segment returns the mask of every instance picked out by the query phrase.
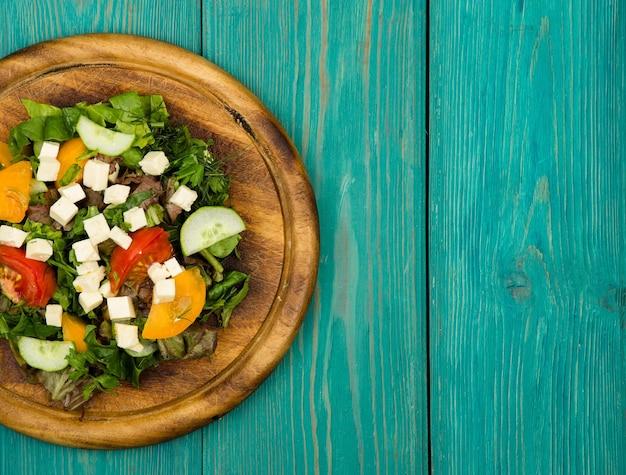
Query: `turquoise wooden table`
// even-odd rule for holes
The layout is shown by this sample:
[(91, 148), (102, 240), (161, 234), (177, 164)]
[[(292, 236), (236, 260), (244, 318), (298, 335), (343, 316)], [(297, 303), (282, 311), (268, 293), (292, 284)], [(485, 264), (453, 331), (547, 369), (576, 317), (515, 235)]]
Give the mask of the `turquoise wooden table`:
[(389, 474), (418, 473), (626, 473), (626, 247), (624, 137), (626, 122), (626, 10), (623, 2), (580, 0), (566, 2), (514, 1), (343, 1), (109, 0), (100, 2), (23, 0), (5, 4), (1, 20), (0, 58), (39, 41), (88, 32), (132, 33), (165, 41), (202, 55), (231, 73), (262, 100), (283, 125), (300, 152), (315, 190), (320, 215), (321, 255), (317, 289), (303, 325), (286, 357), (256, 392), (223, 418), (186, 436), (152, 446), (114, 451), (73, 449), (41, 442), (0, 427), (0, 473), (166, 474), (287, 473)]

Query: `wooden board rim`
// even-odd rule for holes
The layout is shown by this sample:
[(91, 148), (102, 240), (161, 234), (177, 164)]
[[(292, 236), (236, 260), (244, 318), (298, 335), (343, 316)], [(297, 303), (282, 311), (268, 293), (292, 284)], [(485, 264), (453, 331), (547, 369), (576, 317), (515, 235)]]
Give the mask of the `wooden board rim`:
[[(0, 95), (10, 94), (12, 89), (67, 68), (115, 66), (133, 68), (140, 67), (162, 72), (165, 66), (178, 73), (175, 79), (188, 85), (201, 85), (211, 90), (233, 114), (233, 118), (272, 159), (268, 163), (285, 217), (285, 257), (278, 295), (261, 329), (239, 358), (210, 383), (178, 400), (146, 410), (116, 414), (94, 413), (84, 417), (26, 400), (0, 387), (0, 423), (23, 434), (52, 443), (80, 448), (124, 448), (154, 444), (188, 433), (218, 418), (236, 406), (260, 385), (284, 356), (300, 328), (315, 288), (319, 258), (319, 224), (314, 194), (306, 171), (294, 145), (277, 120), (251, 92), (226, 72), (201, 56), (167, 43), (133, 35), (109, 34), (86, 34), (42, 42), (19, 51), (0, 60)], [(229, 397), (217, 404), (210, 397), (226, 385), (230, 389)], [(214, 87), (219, 83), (228, 83), (229, 87), (225, 92)], [(149, 50), (151, 55), (140, 54)]]

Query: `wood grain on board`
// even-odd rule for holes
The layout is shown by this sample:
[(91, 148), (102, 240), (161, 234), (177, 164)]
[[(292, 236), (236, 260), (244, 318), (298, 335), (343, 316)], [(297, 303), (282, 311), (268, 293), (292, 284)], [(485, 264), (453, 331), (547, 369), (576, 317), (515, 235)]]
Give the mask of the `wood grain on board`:
[(162, 93), (172, 120), (189, 124), (192, 133), (203, 133), (214, 140), (217, 154), (234, 157), (228, 161), (228, 172), (236, 184), (231, 191), (232, 203), (248, 224), (240, 248), (242, 259), (239, 267), (251, 277), (250, 294), (233, 315), (232, 325), (219, 333), (217, 350), (211, 359), (163, 363), (158, 369), (146, 371), (140, 390), (126, 385), (110, 394), (99, 394), (81, 411), (65, 411), (48, 403), (38, 386), (21, 381), (3, 379), (0, 392), (1, 422), (21, 432), (51, 442), (80, 447), (132, 447), (155, 443), (192, 431), (228, 412), (255, 389), (262, 382), (288, 349), (302, 321), (315, 284), (319, 249), (319, 235), (315, 202), (307, 176), (291, 143), (275, 120), (256, 98), (230, 76), (199, 56), (165, 43), (126, 35), (85, 35), (41, 43), (0, 61), (0, 133), (6, 142), (10, 127), (27, 118), (19, 100), (28, 99), (64, 107), (83, 101), (95, 103), (129, 90), (143, 94)]

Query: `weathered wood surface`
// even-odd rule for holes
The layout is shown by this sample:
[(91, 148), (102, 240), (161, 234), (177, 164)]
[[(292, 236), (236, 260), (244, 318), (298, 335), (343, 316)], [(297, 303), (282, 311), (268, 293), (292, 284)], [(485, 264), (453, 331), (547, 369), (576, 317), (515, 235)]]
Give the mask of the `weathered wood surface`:
[(626, 119), (624, 106), (626, 10), (623, 3), (579, 1), (560, 3), (522, 1), (503, 3), (486, 1), (430, 3), (430, 241), (429, 256), (431, 305), (430, 324), (432, 472), (436, 473), (622, 473), (626, 472), (625, 292), (625, 192), (624, 134)]
[(626, 14), (622, 3), (579, 0), (563, 4), (519, 1), (508, 4), (485, 2), (409, 2), (208, 2), (157, 2), (113, 0), (104, 3), (12, 1), (3, 17), (0, 57), (44, 39), (94, 31), (133, 33), (164, 40), (204, 55), (233, 74), (261, 98), (291, 134), (311, 177), (320, 210), (321, 258), (317, 292), (301, 331), (286, 358), (255, 393), (224, 418), (183, 438), (141, 449), (110, 452), (79, 451), (39, 442), (0, 428), (0, 472), (48, 473), (52, 464), (62, 473), (426, 473), (429, 463), (434, 473), (623, 473), (625, 469), (624, 248), (624, 123)]
[(113, 451), (78, 450), (40, 442), (0, 427), (0, 473), (64, 473), (424, 473), (428, 468), (426, 256), (426, 15), (425, 2), (296, 2), (164, 1), (112, 0), (102, 3), (61, 0), (38, 2), (27, 0), (9, 5), (0, 23), (3, 33), (0, 57), (46, 39), (91, 32), (131, 33), (166, 41), (203, 55), (233, 75), (256, 94), (284, 126), (300, 152), (313, 185), (320, 214), (321, 252), (318, 287), (304, 324), (289, 352), (264, 384), (244, 402), (221, 419), (186, 436), (148, 447)]

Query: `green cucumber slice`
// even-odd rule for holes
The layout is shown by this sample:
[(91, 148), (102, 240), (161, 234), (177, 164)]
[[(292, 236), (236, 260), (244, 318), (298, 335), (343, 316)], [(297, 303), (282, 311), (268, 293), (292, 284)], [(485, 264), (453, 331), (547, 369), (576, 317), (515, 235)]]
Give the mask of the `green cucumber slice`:
[(37, 339), (37, 338), (23, 336), (18, 340), (17, 344), (20, 355), (29, 366), (49, 372), (61, 370), (68, 366), (68, 361), (67, 357), (75, 346), (73, 342), (69, 341), (54, 341)]
[(30, 185), (29, 190), (30, 195), (34, 195), (38, 193), (44, 193), (48, 191), (48, 187), (47, 186), (44, 182), (37, 180), (33, 178)]
[(135, 139), (135, 135), (115, 131), (102, 126), (92, 121), (85, 116), (81, 116), (78, 121), (76, 126), (76, 130), (86, 147), (90, 150), (95, 150), (104, 155), (113, 156), (118, 156), (130, 149)]
[(180, 241), (182, 253), (186, 256), (196, 253), (211, 246), (216, 243), (232, 236), (238, 234), (246, 229), (244, 221), (237, 212), (230, 208), (219, 206), (207, 206), (201, 208), (190, 214), (181, 227), (180, 232)]

